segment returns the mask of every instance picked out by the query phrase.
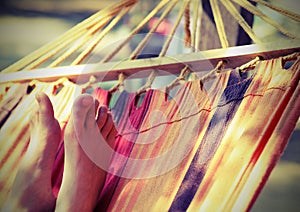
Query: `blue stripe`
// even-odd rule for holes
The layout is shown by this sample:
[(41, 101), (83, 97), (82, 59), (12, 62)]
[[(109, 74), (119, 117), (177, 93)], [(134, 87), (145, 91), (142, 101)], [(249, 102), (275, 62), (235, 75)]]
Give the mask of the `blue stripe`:
[(244, 80), (236, 71), (232, 71), (229, 78), (227, 85), (222, 95), (219, 103), (206, 132), (199, 148), (196, 153), (180, 187), (170, 208), (169, 211), (185, 211), (187, 210), (197, 191), (198, 187), (199, 187), (206, 172), (206, 168), (218, 147), (227, 128), (241, 102), (246, 91), (252, 81), (252, 77)]

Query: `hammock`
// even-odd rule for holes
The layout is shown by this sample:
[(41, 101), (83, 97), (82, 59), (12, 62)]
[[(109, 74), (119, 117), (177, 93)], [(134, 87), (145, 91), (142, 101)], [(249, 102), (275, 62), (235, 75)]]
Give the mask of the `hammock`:
[[(266, 16), (261, 11), (245, 0), (221, 1), (211, 0), (210, 2), (222, 48), (217, 50), (199, 51), (200, 34), (198, 21), (194, 21), (190, 31), (190, 19), (199, 20), (202, 14), (200, 1), (169, 1), (163, 0), (119, 43), (98, 64), (87, 64), (96, 47), (137, 2), (129, 0), (111, 6), (95, 14), (70, 30), (53, 42), (48, 44), (3, 70), (0, 77), (1, 87), (1, 109), (9, 102), (13, 102), (9, 108), (10, 114), (4, 117), (0, 132), (0, 175), (1, 203), (4, 202), (10, 189), (20, 161), (29, 141), (29, 124), (30, 112), (34, 106), (34, 94), (41, 91), (49, 95), (54, 105), (54, 110), (63, 130), (69, 118), (72, 99), (90, 87), (95, 88), (93, 94), (103, 104), (109, 104), (109, 99), (119, 91), (117, 101), (112, 109), (119, 132), (114, 151), (126, 157), (114, 157), (107, 177), (105, 186), (99, 198), (98, 209), (119, 210), (131, 211), (144, 209), (156, 211), (197, 210), (249, 210), (283, 151), (299, 116), (299, 53), (299, 43), (292, 34)], [(236, 5), (243, 7), (278, 29), (281, 33), (295, 40), (279, 44), (253, 45), (242, 47), (230, 47), (219, 7), (220, 3), (225, 7), (255, 43), (261, 43), (248, 24), (239, 14)], [(137, 59), (164, 19), (175, 7), (179, 7), (178, 15), (156, 58), (148, 59)], [(124, 62), (110, 62), (125, 45), (162, 9), (161, 16)], [(167, 52), (182, 18), (184, 19), (185, 45), (190, 48), (190, 54), (168, 57)], [(150, 73), (147, 83), (136, 93), (123, 92), (124, 78), (137, 72)], [(63, 143), (60, 144), (52, 177), (54, 194), (59, 191), (63, 168)], [(171, 84), (160, 90), (152, 90), (151, 86), (155, 77), (166, 73), (180, 74)], [(155, 166), (149, 162), (141, 165), (129, 159), (134, 158), (147, 160), (164, 155), (170, 148), (177, 153), (163, 160), (163, 166)], [(259, 0), (256, 2), (268, 7), (296, 21), (300, 21), (299, 15)], [(115, 80), (119, 77), (117, 85), (108, 92), (99, 89), (98, 81)], [(24, 91), (24, 85), (28, 91), (24, 96), (13, 98), (13, 91), (20, 89)], [(140, 107), (136, 105), (137, 98), (144, 92), (145, 96)], [(295, 62), (287, 71), (283, 67), (289, 61)], [(154, 142), (147, 145), (152, 134), (157, 134)], [(206, 75), (190, 74), (210, 70)], [(166, 102), (166, 96), (171, 96), (172, 100)], [(180, 138), (180, 144), (176, 143), (176, 138)], [(170, 95), (178, 88), (176, 95)], [(189, 77), (194, 80), (184, 82)]]

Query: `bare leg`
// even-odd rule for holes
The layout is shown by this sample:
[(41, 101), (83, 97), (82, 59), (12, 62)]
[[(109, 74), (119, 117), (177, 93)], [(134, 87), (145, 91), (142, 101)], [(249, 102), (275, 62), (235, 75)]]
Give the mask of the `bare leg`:
[(55, 207), (55, 198), (52, 192), (51, 183), (51, 175), (56, 152), (60, 140), (61, 134), (60, 126), (54, 116), (52, 105), (48, 97), (43, 93), (41, 93), (36, 96), (39, 106), (38, 111), (33, 115), (31, 123), (31, 133), (30, 142), (27, 151), (22, 159), (21, 163), (10, 193), (6, 202), (2, 210), (5, 211), (53, 211)]
[[(106, 108), (101, 107), (99, 111), (99, 118), (95, 120), (95, 104), (92, 96), (84, 94), (75, 100), (72, 110), (71, 117), (66, 128), (64, 141), (65, 149), (65, 161), (64, 174), (61, 188), (57, 198), (56, 211), (92, 211), (95, 207), (98, 195), (102, 188), (105, 180), (106, 172), (93, 163), (81, 147), (82, 142), (94, 143), (101, 142), (108, 142), (111, 146), (116, 132), (110, 114), (108, 114)], [(101, 133), (104, 139), (101, 139), (100, 133)], [(108, 164), (110, 158), (106, 158)], [(100, 151), (99, 154), (103, 154)]]

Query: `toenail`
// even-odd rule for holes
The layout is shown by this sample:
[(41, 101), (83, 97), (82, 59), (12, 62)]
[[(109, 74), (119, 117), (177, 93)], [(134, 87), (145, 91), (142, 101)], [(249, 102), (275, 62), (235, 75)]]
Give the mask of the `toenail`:
[(86, 106), (90, 105), (93, 101), (93, 98), (90, 96), (85, 96), (84, 98), (83, 96), (82, 103), (85, 107)]

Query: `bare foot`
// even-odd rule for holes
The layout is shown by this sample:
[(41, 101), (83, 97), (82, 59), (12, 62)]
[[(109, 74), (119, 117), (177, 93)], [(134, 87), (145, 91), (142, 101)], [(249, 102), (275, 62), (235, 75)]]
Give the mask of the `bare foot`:
[(7, 200), (2, 210), (5, 211), (53, 211), (55, 207), (55, 198), (52, 192), (51, 183), (51, 175), (56, 152), (60, 141), (61, 133), (60, 127), (58, 122), (54, 117), (52, 105), (48, 97), (44, 93), (40, 93), (35, 97), (39, 103), (39, 107), (36, 113), (33, 115), (30, 127), (31, 131), (29, 146), (21, 162), (11, 190)]
[[(95, 164), (90, 158), (87, 153), (83, 150), (82, 145), (89, 144), (93, 146), (99, 143), (103, 143), (107, 142), (112, 145), (116, 131), (111, 116), (105, 107), (100, 107), (98, 114), (98, 118), (96, 119), (95, 107), (97, 107), (92, 96), (85, 94), (83, 94), (75, 100), (72, 110), (71, 117), (66, 128), (64, 141), (65, 149), (65, 162), (63, 179), (61, 188), (57, 198), (56, 211), (93, 211), (99, 194), (103, 186), (105, 180), (106, 172)], [(107, 153), (100, 151), (96, 153), (99, 155)], [(107, 157), (107, 166), (110, 159), (111, 158)]]

